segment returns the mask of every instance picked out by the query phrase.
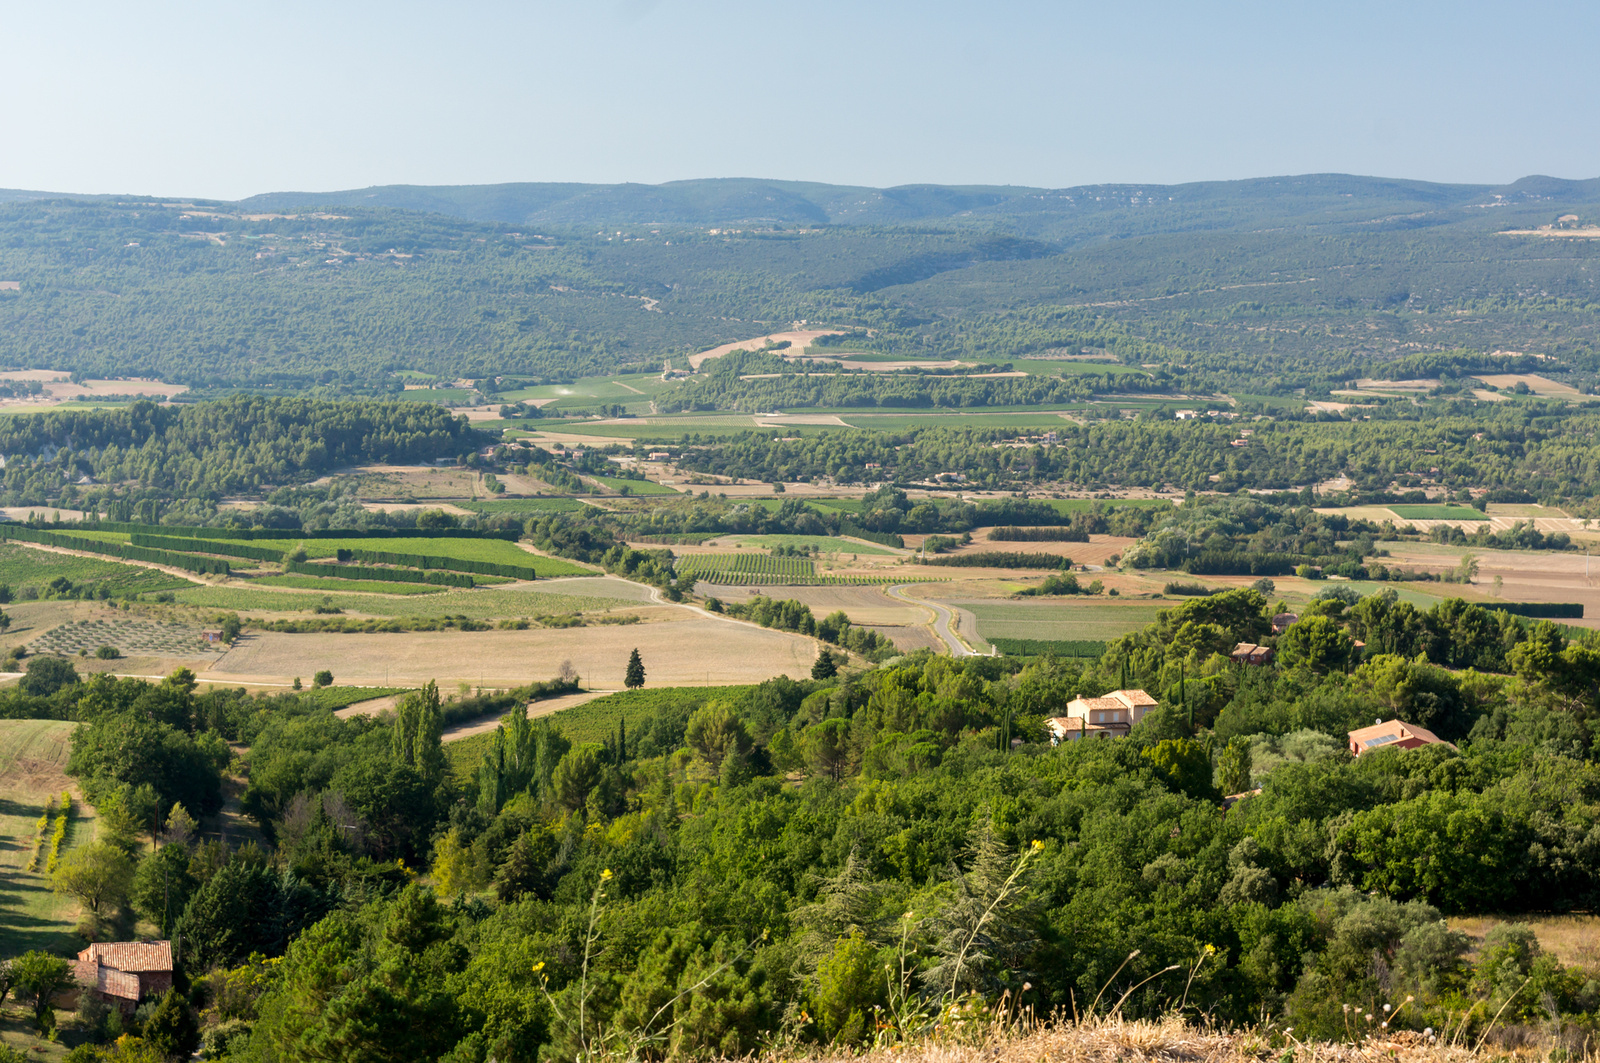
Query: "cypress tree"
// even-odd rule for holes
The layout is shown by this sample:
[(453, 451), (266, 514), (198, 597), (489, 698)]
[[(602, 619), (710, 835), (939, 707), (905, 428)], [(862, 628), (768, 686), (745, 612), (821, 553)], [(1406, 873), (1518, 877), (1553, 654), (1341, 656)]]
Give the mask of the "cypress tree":
[(645, 684), (645, 670), (638, 649), (634, 648), (630, 655), (625, 674), (625, 686), (629, 689), (639, 689)]

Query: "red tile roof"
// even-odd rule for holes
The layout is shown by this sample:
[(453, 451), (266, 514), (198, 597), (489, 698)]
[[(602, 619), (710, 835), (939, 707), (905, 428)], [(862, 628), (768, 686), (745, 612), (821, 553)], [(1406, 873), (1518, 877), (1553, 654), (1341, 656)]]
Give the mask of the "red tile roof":
[(92, 944), (78, 954), (79, 961), (95, 962), (118, 971), (134, 973), (151, 972), (171, 972), (174, 967), (170, 941), (102, 943)]

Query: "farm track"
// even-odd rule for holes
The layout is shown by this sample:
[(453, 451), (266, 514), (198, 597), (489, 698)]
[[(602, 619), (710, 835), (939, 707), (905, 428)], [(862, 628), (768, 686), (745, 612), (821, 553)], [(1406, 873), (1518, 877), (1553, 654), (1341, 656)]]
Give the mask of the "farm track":
[(977, 653), (963, 641), (955, 629), (953, 611), (948, 607), (934, 601), (914, 598), (905, 593), (905, 585), (895, 585), (885, 588), (885, 592), (899, 600), (915, 606), (929, 610), (933, 614), (932, 619), (927, 625), (939, 640), (943, 642), (954, 657), (973, 656)]

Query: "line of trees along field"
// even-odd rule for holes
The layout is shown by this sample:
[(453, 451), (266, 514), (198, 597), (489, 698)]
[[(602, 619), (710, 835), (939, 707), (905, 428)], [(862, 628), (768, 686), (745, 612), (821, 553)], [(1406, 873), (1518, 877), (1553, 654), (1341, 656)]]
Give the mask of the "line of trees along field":
[[(1344, 1002), (1372, 1011), (1414, 998), (1390, 1023), (1419, 1030), (1465, 1012), (1472, 1036), (1551, 1020), (1591, 1036), (1600, 978), (1543, 953), (1526, 927), (1498, 930), (1475, 955), (1442, 914), (1588, 910), (1600, 901), (1600, 771), (1595, 744), (1600, 648), (1543, 621), (1526, 624), (1455, 601), (1422, 613), (1390, 596), (1321, 598), (1278, 642), (1277, 665), (1247, 669), (1224, 656), (1237, 641), (1268, 641), (1272, 603), (1249, 589), (1189, 600), (1090, 660), (904, 656), (868, 673), (742, 688), (640, 691), (584, 707), (581, 736), (515, 709), (476, 759), (453, 765), (439, 739), (446, 717), (513, 703), (447, 704), (425, 689), (388, 717), (343, 719), (289, 695), (199, 694), (184, 674), (161, 683), (45, 674), (0, 697), (0, 714), (82, 719), (70, 763), (101, 810), (102, 839), (89, 848), (120, 874), (126, 902), (181, 938), (202, 1030), (216, 1056), (242, 1060), (301, 1060), (334, 1043), (348, 1057), (529, 1061), (605, 1045), (671, 1058), (749, 1053), (781, 1032), (804, 1043), (854, 1044), (918, 1034), (938, 1010), (1025, 992), (1040, 1011), (1091, 999), (1109, 982), (1130, 1015), (1159, 1015), (1179, 1000), (1221, 1022), (1250, 1022), (1266, 1011), (1307, 1037), (1344, 1035)], [(140, 833), (217, 807), (229, 741), (250, 746), (245, 806), (271, 844), (232, 851), (164, 829), (152, 854)], [(1072, 697), (1141, 686), (1162, 702), (1124, 739), (1049, 745), (1043, 723)], [(1349, 756), (1345, 730), (1393, 716), (1430, 727), (1449, 744)], [(1222, 794), (1262, 790), (1226, 810)]]

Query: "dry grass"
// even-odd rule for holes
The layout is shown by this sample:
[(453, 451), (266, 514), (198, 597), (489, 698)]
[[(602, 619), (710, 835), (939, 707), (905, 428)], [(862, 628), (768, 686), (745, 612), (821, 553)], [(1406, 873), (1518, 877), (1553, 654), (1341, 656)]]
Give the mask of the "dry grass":
[[(1349, 1044), (1299, 1041), (1276, 1030), (1269, 1033), (1253, 1030), (1228, 1032), (1193, 1026), (1174, 1018), (1159, 1022), (1127, 1021), (1113, 1018), (1074, 1024), (1051, 1024), (1020, 1035), (999, 1030), (979, 1040), (932, 1040), (853, 1053), (829, 1049), (807, 1058), (818, 1063), (849, 1060), (885, 1063), (890, 1060), (920, 1063), (1197, 1063), (1258, 1063), (1292, 1059), (1294, 1063), (1466, 1063), (1470, 1060), (1501, 1060), (1511, 1057), (1543, 1059), (1549, 1046), (1541, 1045), (1509, 1050), (1502, 1044), (1474, 1051), (1471, 1044), (1451, 1046), (1408, 1031)], [(1592, 1060), (1595, 1055), (1576, 1053), (1570, 1058)]]
[(1533, 930), (1543, 950), (1556, 956), (1564, 965), (1581, 967), (1600, 975), (1600, 915), (1574, 915), (1526, 916), (1484, 916), (1456, 917), (1449, 920), (1451, 928), (1468, 934), (1473, 940), (1475, 948), (1480, 945), (1486, 933), (1496, 925), (1510, 921), (1527, 925)]

